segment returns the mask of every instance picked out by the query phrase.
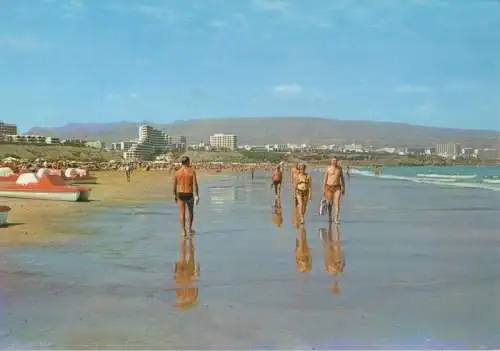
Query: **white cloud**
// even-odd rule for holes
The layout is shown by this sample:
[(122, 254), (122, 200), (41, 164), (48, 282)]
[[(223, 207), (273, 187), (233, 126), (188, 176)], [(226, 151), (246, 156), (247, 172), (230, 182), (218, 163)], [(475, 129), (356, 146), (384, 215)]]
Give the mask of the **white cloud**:
[(169, 9), (165, 6), (156, 5), (140, 4), (122, 3), (118, 2), (107, 7), (107, 10), (118, 13), (129, 13), (136, 14), (162, 21), (171, 22), (175, 21), (177, 17), (174, 12)]
[(295, 84), (280, 84), (282, 85), (277, 85), (272, 88), (272, 92), (277, 95), (282, 96), (295, 96), (299, 95), (303, 93), (304, 89), (301, 85)]
[(395, 91), (396, 93), (407, 94), (425, 94), (430, 93), (433, 91), (432, 87), (424, 85), (420, 85), (404, 84), (406, 85), (401, 85), (397, 87), (396, 87)]
[(64, 10), (63, 18), (71, 19), (75, 17), (77, 15), (84, 10), (84, 1), (82, 0), (67, 0), (63, 6), (62, 5), (63, 12)]
[(289, 4), (287, 1), (283, 0), (252, 0), (252, 5), (256, 8), (263, 11), (281, 11), (285, 10), (288, 6)]
[(221, 28), (226, 26), (226, 23), (222, 21), (216, 20), (212, 20), (207, 23), (208, 26), (216, 28)]

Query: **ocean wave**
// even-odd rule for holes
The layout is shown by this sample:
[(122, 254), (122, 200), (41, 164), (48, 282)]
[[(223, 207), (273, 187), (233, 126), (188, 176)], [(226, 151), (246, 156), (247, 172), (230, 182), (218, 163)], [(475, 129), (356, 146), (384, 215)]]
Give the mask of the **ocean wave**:
[(500, 179), (483, 179), (483, 183), (494, 184), (500, 184)]
[[(427, 184), (431, 185), (466, 188), (474, 188), (497, 191), (500, 191), (500, 186), (495, 185), (496, 183), (487, 184), (474, 181), (468, 182), (462, 180), (468, 180), (473, 178), (453, 178), (427, 177), (419, 177), (417, 173), (417, 177), (403, 176), (388, 174), (376, 175), (371, 171), (366, 170), (352, 169), (350, 173), (357, 175), (389, 180), (393, 180), (410, 181), (416, 183)], [(475, 177), (478, 175), (474, 175), (474, 179)]]
[(477, 174), (463, 175), (446, 174), (442, 174), (436, 173), (437, 174), (429, 173), (419, 173), (418, 172), (417, 177), (432, 178), (439, 178), (458, 179), (473, 179), (477, 177)]

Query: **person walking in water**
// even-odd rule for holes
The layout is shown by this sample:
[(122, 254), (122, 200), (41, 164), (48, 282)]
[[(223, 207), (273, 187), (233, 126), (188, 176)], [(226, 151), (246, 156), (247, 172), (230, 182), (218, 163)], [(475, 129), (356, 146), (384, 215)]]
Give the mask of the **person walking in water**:
[(281, 188), (283, 175), (282, 172), (281, 167), (282, 166), (278, 165), (273, 172), (272, 177), (272, 183), (271, 185), (274, 191), (275, 198), (276, 197), (280, 197), (281, 193)]
[(305, 215), (307, 208), (307, 204), (311, 201), (312, 197), (312, 183), (311, 176), (306, 173), (306, 165), (302, 163), (299, 167), (299, 171), (294, 182), (294, 194), (296, 202), (296, 206), (298, 215), (299, 216), (300, 224), (303, 224), (305, 219)]
[(334, 220), (336, 224), (340, 223), (339, 215), (340, 213), (340, 202), (341, 198), (345, 193), (345, 182), (342, 168), (338, 164), (338, 160), (335, 158), (331, 158), (331, 165), (326, 169), (323, 182), (324, 195), (328, 203), (328, 207), (329, 221), (332, 221), (332, 207), (335, 206)]
[(175, 172), (173, 182), (173, 193), (175, 202), (178, 204), (179, 210), (179, 219), (183, 235), (186, 235), (186, 226), (185, 211), (187, 205), (188, 211), (188, 224), (187, 233), (194, 234), (193, 226), (194, 214), (194, 203), (199, 204), (199, 197), (198, 184), (196, 172), (190, 163), (190, 159), (186, 156), (180, 158), (181, 167)]

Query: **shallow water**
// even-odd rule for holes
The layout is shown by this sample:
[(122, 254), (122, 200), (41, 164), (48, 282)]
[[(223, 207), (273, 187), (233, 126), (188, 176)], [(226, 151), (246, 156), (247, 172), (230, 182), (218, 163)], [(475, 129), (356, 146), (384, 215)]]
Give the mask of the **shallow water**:
[[(254, 183), (244, 177), (223, 176), (202, 184), (201, 201), (196, 217), (197, 233), (193, 240), (199, 272), (189, 291), (173, 281), (173, 266), (178, 259), (181, 240), (175, 205), (170, 202), (134, 207), (117, 208), (95, 216), (82, 225), (94, 229), (95, 234), (78, 237), (68, 244), (3, 251), (0, 271), (1, 297), (0, 346), (59, 348), (95, 347), (162, 348), (272, 349), (297, 348), (424, 347), (500, 347), (500, 280), (499, 193), (474, 189), (443, 189), (410, 182), (385, 181), (359, 176), (352, 177), (344, 203), (340, 233), (345, 265), (343, 272), (334, 277), (324, 271), (322, 242), (318, 230), (327, 227), (325, 218), (317, 216), (318, 188), (314, 193), (305, 227), (312, 260), (311, 272), (297, 273), (295, 253), (298, 230), (292, 226), (291, 196), (286, 188), (282, 200), (283, 225), (279, 228), (273, 223), (271, 195), (267, 178), (259, 174)], [(188, 309), (175, 309), (176, 295), (196, 295), (194, 288), (198, 289), (197, 303)]]

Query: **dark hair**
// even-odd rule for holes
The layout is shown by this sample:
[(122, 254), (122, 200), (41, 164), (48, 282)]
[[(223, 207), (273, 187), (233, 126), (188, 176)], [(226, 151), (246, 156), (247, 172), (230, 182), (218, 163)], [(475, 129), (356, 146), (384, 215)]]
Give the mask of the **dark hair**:
[(180, 159), (180, 163), (183, 165), (188, 165), (190, 164), (190, 160), (189, 157), (185, 156), (182, 156)]

